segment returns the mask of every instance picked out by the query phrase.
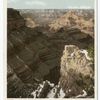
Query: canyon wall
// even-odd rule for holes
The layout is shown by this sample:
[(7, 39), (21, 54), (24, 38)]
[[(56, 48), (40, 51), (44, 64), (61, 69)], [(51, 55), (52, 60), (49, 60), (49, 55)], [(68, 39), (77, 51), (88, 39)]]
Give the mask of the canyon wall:
[(7, 26), (8, 30), (18, 29), (19, 28), (24, 26), (25, 25), (25, 21), (21, 15), (20, 17), (20, 13), (17, 11), (15, 12), (11, 7), (9, 10), (8, 8), (7, 21)]
[(64, 51), (63, 50), (63, 55), (61, 59), (61, 63), (60, 76), (61, 74), (60, 80), (60, 84), (66, 94), (66, 98), (67, 97), (77, 96), (79, 94), (83, 94), (81, 93), (85, 90), (87, 93), (87, 95), (91, 95), (92, 94), (88, 92), (92, 92), (93, 94), (94, 90), (93, 92), (94, 88), (94, 72), (93, 68), (94, 66), (92, 61), (93, 59), (89, 57), (88, 52), (85, 50), (81, 50), (77, 47), (74, 45), (66, 45)]
[[(41, 30), (42, 31), (45, 33), (47, 32), (50, 33), (55, 33), (60, 30), (63, 29), (63, 30), (67, 30), (73, 27), (74, 28), (80, 29), (83, 32), (90, 35), (90, 36), (94, 37), (94, 10), (92, 9), (74, 9), (76, 10), (72, 9), (68, 10), (69, 9), (58, 9), (60, 10), (54, 9), (46, 9), (38, 10), (40, 9), (36, 10), (30, 10), (26, 9), (25, 11), (24, 9), (22, 10), (23, 9), (19, 10), (21, 14), (28, 23), (29, 23), (31, 24), (27, 26), (34, 27), (32, 26), (37, 26), (37, 25), (42, 27)], [(26, 19), (30, 19), (29, 21)], [(33, 24), (35, 23), (36, 25)]]
[[(41, 87), (43, 88), (42, 93), (40, 93), (39, 97), (50, 97), (50, 95), (44, 92), (50, 92), (50, 89), (52, 93), (52, 86), (47, 85), (51, 83), (50, 82), (54, 84), (54, 90), (56, 85), (56, 87), (61, 87), (56, 91), (66, 91), (64, 86), (67, 85), (67, 82), (70, 82), (71, 75), (74, 76), (76, 73), (67, 76), (67, 72), (64, 71), (73, 72), (73, 69), (71, 71), (66, 69), (68, 67), (69, 69), (71, 64), (73, 64), (71, 65), (77, 64), (77, 56), (79, 56), (84, 53), (79, 52), (75, 52), (75, 57), (76, 61), (74, 62), (74, 58), (72, 55), (71, 61), (75, 63), (66, 62), (68, 59), (66, 55), (65, 55), (65, 59), (61, 60), (61, 56), (63, 59), (63, 51), (67, 52), (66, 54), (70, 54), (69, 50), (67, 50), (67, 47), (64, 51), (65, 45), (76, 45), (72, 48), (68, 47), (71, 49), (72, 53), (74, 49), (78, 49), (76, 50), (79, 51), (79, 49), (88, 49), (89, 45), (95, 46), (94, 45), (94, 40), (91, 35), (90, 35), (80, 31), (82, 30), (75, 28), (71, 28), (67, 30), (59, 29), (53, 36), (51, 32), (46, 31), (46, 34), (44, 34), (40, 26), (42, 25), (31, 28), (33, 27), (27, 27), (25, 17), (24, 18), (21, 16), (21, 12), (18, 11), (13, 9), (8, 9), (8, 18), (7, 41), (7, 94), (8, 98), (17, 98), (21, 97), (22, 98), (33, 98), (34, 96), (30, 94), (37, 89), (42, 82), (45, 85)], [(76, 65), (75, 68), (78, 69), (77, 67), (81, 68), (80, 69), (79, 71), (84, 69), (86, 74), (87, 72), (90, 76), (90, 69), (93, 70), (89, 67), (88, 69), (89, 63), (89, 62), (85, 55), (82, 55), (82, 57), (78, 58), (83, 60), (80, 60), (79, 65), (83, 64), (83, 63), (87, 65), (82, 68), (81, 67)], [(75, 96), (81, 93), (80, 91), (84, 88), (79, 89), (81, 90), (76, 92), (76, 94), (67, 95), (67, 94), (62, 97), (70, 97)], [(65, 65), (65, 68), (63, 68), (62, 64), (63, 60), (70, 65)], [(71, 85), (75, 84), (73, 83), (75, 82), (71, 81)], [(73, 78), (72, 78), (72, 80), (77, 80)], [(34, 21), (36, 24), (39, 23)], [(51, 9), (51, 12), (56, 13), (52, 11)], [(65, 74), (63, 76), (62, 72), (63, 73)], [(79, 88), (77, 85), (74, 85)], [(68, 90), (71, 87), (69, 86)], [(60, 16), (59, 14), (56, 16)], [(89, 79), (91, 79), (90, 77), (89, 75)], [(90, 83), (91, 85), (91, 81), (89, 81)], [(76, 87), (74, 90), (76, 91)], [(25, 11), (24, 9), (25, 13), (27, 10)], [(47, 12), (47, 15), (49, 16)], [(84, 75), (84, 73), (81, 74)], [(49, 37), (50, 34), (51, 36)], [(64, 82), (62, 81), (65, 80)], [(47, 82), (50, 81), (49, 83)], [(53, 96), (56, 97), (58, 96)]]

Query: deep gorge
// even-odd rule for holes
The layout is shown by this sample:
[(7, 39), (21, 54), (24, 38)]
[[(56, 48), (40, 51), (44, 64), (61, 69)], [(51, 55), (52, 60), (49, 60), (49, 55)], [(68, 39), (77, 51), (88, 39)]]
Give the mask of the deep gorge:
[[(65, 30), (63, 28), (53, 34), (52, 36), (48, 37), (48, 35), (44, 34), (44, 31), (38, 26), (34, 28), (30, 28), (25, 25), (25, 21), (18, 11), (12, 9), (8, 9), (8, 24), (7, 43), (7, 83), (8, 81), (7, 86), (8, 89), (7, 94), (8, 98), (17, 98), (19, 97), (23, 98), (27, 97), (32, 98), (33, 96), (31, 95), (32, 91), (36, 89), (40, 83), (47, 80), (56, 85), (59, 83), (61, 75), (60, 68), (61, 70), (61, 57), (63, 56), (63, 52), (65, 47), (65, 45), (74, 45), (78, 47), (80, 48), (78, 49), (85, 49), (87, 50), (89, 45), (92, 45), (92, 48), (94, 43), (94, 38), (90, 36), (90, 35), (83, 32), (82, 33), (80, 29), (74, 28), (72, 30), (72, 28)], [(67, 96), (65, 97), (69, 97), (71, 96)], [(42, 97), (44, 96), (39, 96)]]

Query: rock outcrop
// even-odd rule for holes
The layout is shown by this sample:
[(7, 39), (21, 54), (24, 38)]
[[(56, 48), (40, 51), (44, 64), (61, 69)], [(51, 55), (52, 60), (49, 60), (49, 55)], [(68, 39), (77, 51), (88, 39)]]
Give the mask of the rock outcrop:
[(8, 9), (7, 18), (7, 23), (8, 21), (7, 25), (8, 31), (11, 30), (17, 29), (22, 27), (25, 26), (25, 21), (21, 15), (20, 17), (20, 13), (17, 11), (15, 11), (11, 8)]
[[(64, 50), (63, 55), (61, 59), (61, 63), (60, 76), (61, 76), (60, 79), (60, 85), (66, 94), (66, 97), (70, 97), (79, 95), (80, 93), (81, 95), (84, 89), (87, 93), (93, 90), (94, 82), (93, 83), (94, 77), (93, 64), (92, 59), (88, 56), (88, 52), (85, 50), (80, 50), (77, 46), (71, 45), (66, 45)], [(86, 94), (89, 95), (91, 94)]]
[(34, 28), (38, 26), (38, 24), (37, 24), (30, 18), (25, 18), (26, 23), (25, 21), (27, 27), (32, 28)]
[[(94, 22), (93, 18), (87, 19), (89, 20), (85, 19), (85, 17), (78, 15), (76, 11), (72, 10), (71, 10), (69, 11), (65, 14), (61, 16), (61, 17), (57, 19), (52, 22), (51, 21), (51, 25), (50, 23), (49, 25), (51, 32), (54, 31), (52, 32), (56, 32), (62, 28), (65, 30), (67, 30), (72, 27), (75, 28), (79, 29), (83, 32), (90, 35), (90, 36), (94, 37)], [(87, 15), (88, 17), (88, 14)]]
[(43, 83), (39, 85), (37, 89), (31, 93), (34, 97), (40, 98), (40, 97), (44, 98), (48, 97), (47, 98), (78, 98), (93, 97), (94, 91), (94, 75), (93, 66), (94, 68), (92, 60), (89, 56), (87, 51), (85, 50), (80, 50), (77, 46), (73, 45), (66, 45), (64, 50), (63, 55), (61, 59), (60, 75), (60, 79), (58, 84), (56, 85), (53, 84), (48, 81), (47, 80), (43, 82)]

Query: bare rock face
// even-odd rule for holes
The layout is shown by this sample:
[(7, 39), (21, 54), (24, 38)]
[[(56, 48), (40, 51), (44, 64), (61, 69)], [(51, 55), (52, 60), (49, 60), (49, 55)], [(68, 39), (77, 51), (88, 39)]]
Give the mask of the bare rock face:
[(90, 90), (93, 91), (90, 89), (93, 89), (93, 71), (92, 67), (93, 69), (93, 64), (91, 59), (88, 55), (88, 52), (85, 50), (81, 50), (77, 47), (73, 45), (66, 45), (64, 50), (63, 55), (61, 59), (61, 64), (60, 75), (61, 73), (60, 81), (60, 85), (63, 89), (66, 94), (66, 98), (67, 97), (77, 96), (79, 94), (83, 94), (84, 89), (87, 93), (87, 95), (91, 95), (89, 94), (88, 94)]
[[(8, 64), (7, 68), (8, 72), (7, 77), (7, 84), (8, 90), (7, 94), (8, 98), (17, 97), (32, 97), (29, 95), (32, 89), (33, 91), (37, 86), (39, 82), (44, 80), (44, 77), (47, 77), (45, 78), (46, 80), (48, 76), (47, 76), (55, 67), (59, 66), (58, 58), (59, 60), (61, 59), (59, 58), (58, 57), (58, 53), (57, 55), (56, 50), (52, 44), (48, 41), (48, 37), (42, 34), (41, 32), (37, 31), (25, 26), (24, 23), (22, 24), (19, 23), (24, 21), (24, 20), (21, 16), (18, 11), (11, 9), (9, 9), (8, 12), (8, 24), (7, 43), (7, 64)], [(13, 20), (9, 20), (9, 16), (11, 19)], [(58, 79), (58, 73), (56, 76), (57, 76)], [(56, 77), (52, 77), (55, 78), (56, 80)], [(11, 25), (9, 24), (10, 22), (11, 24)], [(12, 22), (14, 21), (15, 23)], [(17, 26), (18, 24), (18, 28)], [(51, 77), (50, 78), (51, 80)], [(53, 81), (54, 83), (54, 80)]]
[(36, 21), (34, 21), (30, 18), (25, 18), (26, 22), (26, 26), (32, 28), (34, 28), (38, 26), (39, 25), (34, 22)]
[[(72, 10), (69, 11), (57, 19), (51, 22), (49, 25), (51, 32), (54, 31), (52, 32), (56, 32), (62, 28), (65, 30), (71, 28), (69, 27), (74, 27), (81, 30), (83, 32), (90, 35), (90, 36), (94, 37), (94, 19), (92, 18), (87, 20), (87, 19), (82, 16), (78, 15), (76, 11)], [(87, 16), (89, 17), (88, 13)]]
[(8, 19), (7, 23), (8, 22), (7, 24), (9, 25), (7, 25), (8, 29), (8, 31), (11, 30), (17, 29), (25, 25), (25, 21), (22, 17), (21, 15), (20, 17), (20, 13), (17, 11), (13, 9), (9, 8), (8, 11), (8, 15), (7, 13), (8, 17), (7, 21)]

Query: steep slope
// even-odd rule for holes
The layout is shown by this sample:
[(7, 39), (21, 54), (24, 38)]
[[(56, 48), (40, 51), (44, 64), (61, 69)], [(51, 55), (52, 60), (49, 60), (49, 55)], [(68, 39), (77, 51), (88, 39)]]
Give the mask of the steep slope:
[[(34, 28), (30, 28), (26, 26), (25, 19), (22, 17), (21, 16), (19, 12), (13, 9), (8, 9), (8, 24), (7, 43), (7, 65), (8, 63), (7, 70), (7, 94), (8, 98), (20, 98), (18, 97), (25, 98), (33, 97), (35, 96), (30, 93), (32, 93), (36, 95), (37, 91), (35, 91), (39, 88), (40, 90), (39, 84), (40, 86), (43, 82), (45, 83), (43, 87), (42, 85), (42, 89), (40, 95), (36, 97), (40, 97), (46, 98), (44, 97), (48, 97), (52, 96), (46, 93), (49, 93), (54, 88), (55, 91), (55, 87), (59, 87), (59, 78), (61, 82), (63, 78), (61, 77), (60, 79), (60, 72), (61, 58), (65, 45), (73, 44), (78, 46), (81, 49), (87, 49), (90, 43), (93, 47), (94, 39), (90, 36), (82, 32), (78, 29), (76, 28), (65, 30), (65, 31), (61, 29), (53, 34), (52, 38), (47, 36), (41, 31), (41, 27), (38, 26)], [(60, 91), (62, 94), (63, 88), (62, 84), (55, 96), (52, 97), (57, 97), (57, 94)], [(54, 85), (53, 87), (49, 84), (53, 83)], [(62, 97), (65, 97), (65, 95), (63, 92), (64, 96), (60, 96)], [(79, 92), (75, 95), (76, 96)], [(73, 95), (69, 96), (70, 97)], [(49, 87), (49, 91), (48, 89)]]
[(8, 31), (11, 30), (17, 29), (24, 26), (25, 25), (25, 21), (22, 16), (19, 16), (20, 13), (17, 11), (16, 12), (10, 8), (9, 7), (7, 14), (8, 15), (7, 18), (7, 25)]
[[(8, 61), (7, 59), (8, 66), (14, 70), (14, 74), (15, 72), (17, 79), (15, 80), (20, 79), (25, 85), (29, 84), (35, 87), (36, 83), (43, 80), (44, 76), (48, 75), (50, 70), (57, 66), (59, 66), (57, 55), (55, 48), (48, 42), (48, 38), (42, 34), (33, 30), (34, 29), (27, 28), (24, 23), (20, 28), (19, 26), (15, 28), (13, 27), (15, 27), (11, 21), (12, 27), (11, 25), (12, 29), (8, 28), (9, 31), (8, 32), (7, 48), (8, 46), (7, 53), (8, 57), (7, 55)], [(9, 88), (10, 83), (9, 76), (8, 79), (8, 91), (11, 90), (10, 86)], [(12, 15), (12, 19), (18, 23), (20, 23), (14, 18), (16, 18), (15, 15), (13, 19), (13, 13)], [(13, 9), (9, 9), (16, 13), (18, 11), (14, 11)], [(14, 92), (13, 88), (12, 91), (9, 92), (13, 93), (15, 93)], [(8, 14), (10, 14), (11, 16), (11, 14), (8, 10)], [(17, 16), (19, 16), (20, 18), (19, 12)], [(13, 77), (11, 73), (10, 77)], [(16, 83), (12, 83), (12, 85), (14, 84)], [(18, 85), (17, 83), (15, 86)], [(8, 96), (9, 98), (9, 93)]]
[(66, 93), (67, 93), (66, 97), (70, 97), (79, 95), (80, 93), (81, 95), (84, 90), (86, 91), (88, 96), (94, 94), (93, 92), (94, 88), (94, 73), (93, 68), (94, 66), (92, 60), (88, 55), (88, 52), (85, 50), (81, 50), (77, 47), (73, 45), (66, 45), (64, 50), (63, 55), (61, 59), (61, 67), (60, 72), (61, 72), (60, 76), (61, 74), (60, 81), (60, 85), (64, 91)]
[(37, 89), (31, 93), (34, 97), (35, 99), (35, 97), (39, 98), (43, 97), (42, 98), (48, 97), (47, 98), (78, 98), (90, 97), (94, 97), (94, 74), (92, 58), (90, 58), (87, 51), (85, 50), (80, 50), (77, 46), (73, 45), (66, 45), (61, 58), (60, 76), (59, 83), (57, 85), (53, 84), (48, 81), (47, 80), (42, 83), (38, 85)]

